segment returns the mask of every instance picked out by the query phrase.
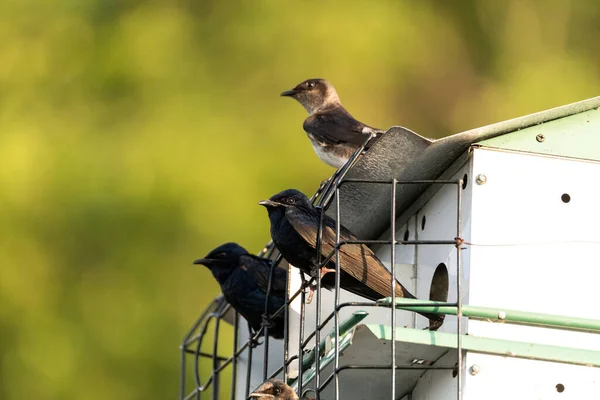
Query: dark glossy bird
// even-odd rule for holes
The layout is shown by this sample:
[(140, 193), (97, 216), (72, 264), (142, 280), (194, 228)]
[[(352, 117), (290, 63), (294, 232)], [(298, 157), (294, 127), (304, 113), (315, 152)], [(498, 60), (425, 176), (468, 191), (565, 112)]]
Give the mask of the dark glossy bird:
[(280, 95), (294, 98), (308, 111), (309, 116), (304, 122), (303, 127), (309, 138), (316, 153), (323, 162), (338, 169), (347, 162), (350, 157), (369, 137), (381, 135), (384, 131), (371, 127), (355, 119), (342, 105), (335, 89), (331, 83), (324, 79), (308, 79), (290, 90), (284, 92)]
[[(262, 316), (265, 311), (265, 303), (271, 265), (271, 261), (250, 254), (242, 247), (235, 243), (226, 243), (214, 249), (203, 258), (194, 261), (194, 264), (202, 264), (208, 267), (219, 284), (223, 294), (228, 303), (244, 317), (254, 331), (258, 331), (262, 325)], [(274, 313), (285, 304), (287, 272), (280, 268), (274, 268), (268, 307), (268, 311), (270, 315)], [(275, 319), (269, 329), (269, 336), (278, 339), (284, 338), (284, 316), (282, 312)]]
[(249, 399), (278, 400), (300, 400), (294, 390), (290, 386), (286, 384), (282, 381), (278, 379), (269, 379), (260, 386), (252, 393), (249, 395)]
[[(285, 259), (291, 264), (312, 277), (320, 277), (322, 287), (332, 289), (335, 284), (335, 269), (335, 257), (332, 257), (324, 267), (318, 268), (316, 245), (320, 214), (305, 195), (294, 189), (288, 189), (273, 196), (268, 200), (258, 202), (267, 208), (271, 224), (271, 234), (273, 241)], [(340, 265), (340, 286), (344, 289), (372, 300), (376, 300), (391, 296), (391, 274), (371, 250), (365, 244), (345, 244), (339, 249)], [(324, 214), (322, 235), (321, 260), (323, 261), (333, 253), (335, 245), (336, 221)], [(395, 282), (395, 296), (405, 298), (416, 298), (401, 283)], [(358, 240), (356, 236), (342, 225), (340, 231), (340, 242)], [(441, 319), (439, 315), (423, 313), (421, 314), (430, 319), (430, 324)]]

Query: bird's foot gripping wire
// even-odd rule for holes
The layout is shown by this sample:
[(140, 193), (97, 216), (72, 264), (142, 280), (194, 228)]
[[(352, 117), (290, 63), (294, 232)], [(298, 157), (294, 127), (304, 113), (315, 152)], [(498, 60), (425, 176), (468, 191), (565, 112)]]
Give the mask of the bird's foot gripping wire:
[(311, 271), (310, 272), (310, 276), (314, 278), (320, 277), (318, 278), (321, 279), (328, 273), (332, 272), (336, 272), (336, 270), (334, 269), (323, 267), (320, 268), (316, 268)]
[(309, 289), (309, 296), (307, 300), (306, 299), (306, 304), (310, 304), (312, 300), (312, 298), (314, 294), (315, 289), (315, 285), (311, 285), (310, 282), (313, 280), (306, 280), (306, 279), (303, 272), (301, 275), (302, 284), (301, 285), (302, 290)]
[(316, 290), (316, 285), (310, 285), (309, 288), (309, 293), (308, 297), (306, 301), (306, 304), (311, 304), (314, 294), (314, 293)]
[[(319, 271), (319, 279), (322, 279), (325, 274), (332, 272), (337, 272), (335, 271), (337, 270), (324, 267), (322, 267), (318, 270), (311, 271), (311, 276), (312, 274), (315, 278), (317, 274), (317, 271)], [(316, 290), (316, 285), (310, 285), (309, 288), (309, 293), (308, 298), (306, 301), (307, 305), (311, 303), (314, 295), (314, 293)]]
[(269, 314), (265, 314), (261, 315), (261, 320), (260, 324), (263, 328), (263, 334), (266, 334), (266, 329), (270, 329), (275, 327), (275, 321), (272, 320), (269, 316)]
[(336, 270), (335, 269), (325, 268), (327, 267), (322, 267), (320, 270), (320, 279), (322, 279), (327, 273), (334, 272), (335, 274)]
[(331, 178), (329, 178), (324, 180), (320, 183), (318, 190), (317, 188), (317, 193), (321, 194), (329, 182)]
[(255, 334), (254, 332), (250, 332), (252, 333), (251, 336), (248, 341), (248, 347), (253, 349), (264, 343), (260, 341), (256, 338), (255, 339)]
[(254, 349), (261, 345), (262, 343), (264, 343), (257, 339), (256, 338), (255, 340), (253, 335), (249, 340), (248, 338), (248, 347), (251, 347), (249, 348)]
[(268, 314), (262, 314), (261, 319), (261, 326), (264, 328), (271, 328), (275, 327), (275, 322), (270, 319)]

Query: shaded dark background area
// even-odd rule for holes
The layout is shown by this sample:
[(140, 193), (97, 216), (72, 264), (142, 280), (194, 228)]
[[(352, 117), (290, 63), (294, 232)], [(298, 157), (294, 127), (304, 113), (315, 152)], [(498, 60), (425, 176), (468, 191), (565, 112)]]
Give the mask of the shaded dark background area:
[(501, 1), (410, 1), (328, 2), (112, 0), (66, 1), (7, 0), (0, 4), (0, 399), (173, 399), (178, 393), (180, 340), (200, 312), (220, 290), (207, 270), (190, 263), (224, 241), (236, 241), (255, 253), (268, 241), (268, 219), (256, 202), (290, 186), (311, 194), (333, 170), (318, 160), (300, 126), (306, 114), (300, 105), (278, 94), (309, 77), (324, 77), (335, 85), (346, 107), (363, 122), (381, 128), (399, 124), (434, 138), (600, 95), (600, 3), (596, 0)]

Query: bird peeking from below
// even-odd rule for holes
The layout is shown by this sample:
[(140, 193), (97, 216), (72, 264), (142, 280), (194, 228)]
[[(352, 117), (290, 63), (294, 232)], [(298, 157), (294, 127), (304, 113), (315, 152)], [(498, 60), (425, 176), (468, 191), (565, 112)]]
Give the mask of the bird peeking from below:
[[(273, 241), (284, 258), (292, 265), (299, 268), (303, 273), (321, 280), (322, 287), (331, 290), (335, 285), (335, 256), (331, 257), (325, 265), (320, 267), (317, 261), (316, 245), (320, 214), (304, 194), (294, 189), (288, 189), (260, 202), (267, 209), (271, 225), (270, 230)], [(365, 244), (345, 244), (339, 248), (340, 287), (355, 294), (374, 300), (391, 296), (391, 273)], [(336, 241), (336, 221), (324, 214), (320, 255), (322, 262), (334, 252)], [(430, 320), (430, 329), (438, 329), (443, 320), (441, 316), (435, 314), (419, 313)], [(394, 292), (396, 297), (415, 298), (403, 285), (396, 281)], [(342, 225), (340, 231), (340, 242), (358, 241), (357, 237)]]
[(329, 166), (339, 168), (345, 164), (356, 150), (371, 136), (379, 136), (385, 132), (366, 125), (356, 120), (342, 105), (335, 89), (331, 83), (324, 79), (308, 79), (290, 90), (284, 92), (280, 95), (294, 98), (308, 111), (309, 117), (303, 122), (303, 127), (307, 134), (318, 157)]
[[(210, 270), (217, 281), (227, 302), (247, 320), (251, 328), (256, 332), (262, 327), (262, 316), (265, 311), (265, 303), (271, 265), (271, 261), (250, 254), (242, 247), (235, 243), (226, 243), (214, 249), (203, 258), (194, 261), (194, 264), (203, 264)], [(280, 268), (274, 268), (267, 312), (271, 315), (285, 304), (286, 294), (287, 271)], [(275, 319), (269, 327), (269, 336), (280, 340), (284, 335), (284, 313), (282, 312)]]
[(252, 393), (249, 395), (249, 399), (278, 400), (300, 400), (294, 390), (290, 386), (286, 384), (282, 381), (278, 379), (269, 379), (260, 386)]

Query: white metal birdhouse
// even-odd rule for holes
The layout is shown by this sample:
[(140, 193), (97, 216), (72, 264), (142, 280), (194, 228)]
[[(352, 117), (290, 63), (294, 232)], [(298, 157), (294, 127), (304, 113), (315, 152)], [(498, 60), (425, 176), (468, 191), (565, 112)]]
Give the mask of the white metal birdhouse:
[[(465, 399), (579, 399), (600, 397), (600, 313), (597, 293), (600, 277), (600, 97), (431, 141), (403, 128), (393, 127), (365, 153), (355, 155), (316, 200), (335, 218), (369, 245), (391, 271), (393, 255), (396, 279), (414, 293), (419, 300), (397, 299), (393, 318), (390, 298), (374, 304), (343, 290), (337, 300), (334, 291), (322, 290), (312, 304), (304, 304), (305, 296), (297, 295), (288, 308), (289, 326), (287, 341), (268, 339), (268, 366), (264, 365), (264, 344), (236, 356), (235, 397), (240, 400), (272, 374), (284, 378), (298, 391), (319, 390), (321, 399)], [(446, 317), (437, 331), (426, 329), (431, 323), (413, 310), (441, 313)], [(290, 268), (290, 296), (301, 290), (301, 278), (297, 268)], [(250, 339), (243, 321), (237, 333), (238, 350)]]

